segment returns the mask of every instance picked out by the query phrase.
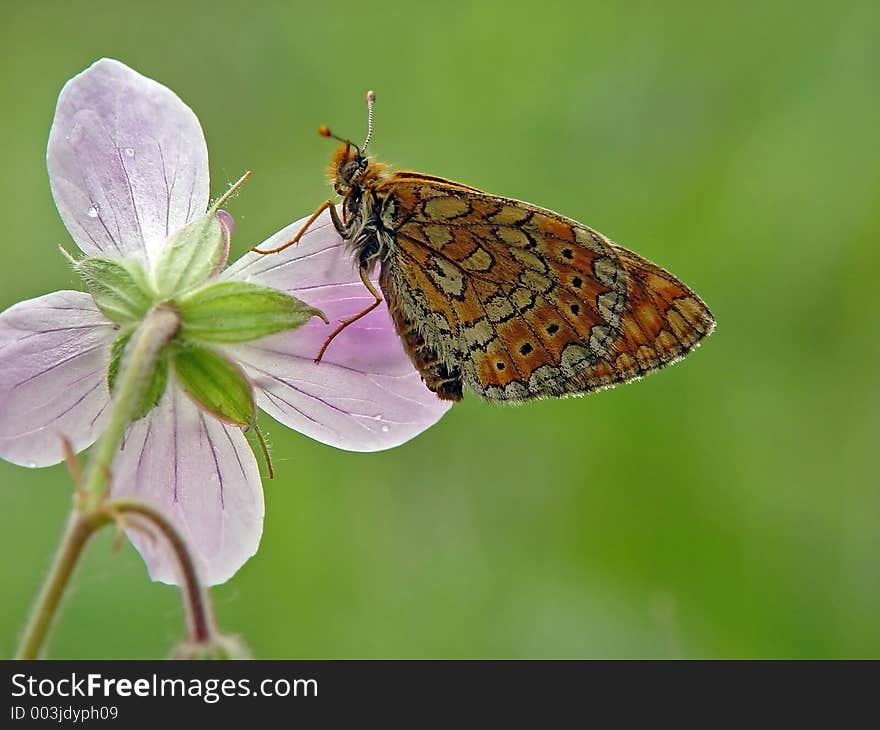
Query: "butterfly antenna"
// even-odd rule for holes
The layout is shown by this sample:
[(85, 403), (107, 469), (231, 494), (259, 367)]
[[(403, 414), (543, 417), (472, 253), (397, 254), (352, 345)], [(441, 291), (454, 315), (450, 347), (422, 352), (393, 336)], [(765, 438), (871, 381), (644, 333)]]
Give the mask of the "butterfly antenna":
[(376, 96), (374, 91), (367, 91), (366, 100), (368, 111), (368, 129), (366, 137), (361, 150), (362, 153), (366, 151), (368, 145), (371, 139), (373, 131), (373, 113)]
[(355, 144), (348, 139), (343, 138), (331, 132), (331, 130), (325, 125), (321, 125), (318, 129), (318, 134), (324, 137), (331, 138), (354, 147), (358, 152), (359, 156), (361, 153), (361, 149)]

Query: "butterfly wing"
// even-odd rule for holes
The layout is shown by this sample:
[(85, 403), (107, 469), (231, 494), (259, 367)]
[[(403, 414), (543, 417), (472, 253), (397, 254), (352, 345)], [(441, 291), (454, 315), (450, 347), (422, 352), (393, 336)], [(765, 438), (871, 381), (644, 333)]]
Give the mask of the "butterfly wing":
[(545, 209), (430, 176), (403, 172), (395, 174), (377, 190), (396, 240), (384, 264), (380, 282), (390, 303), (399, 334), (428, 386), (442, 397), (460, 399), (462, 383), (487, 399), (513, 401), (586, 392), (635, 379), (683, 357), (714, 328), (714, 318), (699, 297), (668, 272), (583, 225)]

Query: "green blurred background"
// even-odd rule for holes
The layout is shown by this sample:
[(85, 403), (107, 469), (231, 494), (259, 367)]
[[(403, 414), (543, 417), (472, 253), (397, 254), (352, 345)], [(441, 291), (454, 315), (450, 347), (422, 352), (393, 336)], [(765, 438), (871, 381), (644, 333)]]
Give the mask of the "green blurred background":
[[(880, 168), (876, 3), (530, 2), (435, 4), (372, 2), (3, 2), (0, 139), (3, 238), (0, 307), (77, 283), (54, 246), (69, 239), (50, 197), (43, 156), (55, 101), (62, 84), (100, 56), (113, 56), (171, 87), (198, 112), (208, 140), (215, 195), (248, 167), (257, 173), (230, 209), (237, 219), (236, 254), (313, 208), (328, 195), (324, 171), (332, 146), (314, 133), (321, 122), (358, 138), (364, 127), (363, 92), (379, 92), (374, 154), (392, 162), (547, 206), (581, 220), (677, 273), (707, 300), (720, 322), (716, 334), (689, 360), (642, 382), (580, 399), (495, 408), (469, 398), (424, 435), (394, 451), (369, 455), (343, 453), (272, 425), (279, 478), (265, 484), (267, 512), (260, 553), (213, 595), (222, 628), (242, 634), (258, 657), (880, 657), (880, 484), (876, 469), (880, 423), (878, 296)], [(130, 545), (114, 555), (109, 531), (90, 546), (51, 641), (50, 657), (163, 657), (182, 634), (176, 590), (152, 583)], [(69, 506), (70, 485), (63, 467), (31, 471), (0, 462), (1, 650), (8, 655), (50, 560)]]

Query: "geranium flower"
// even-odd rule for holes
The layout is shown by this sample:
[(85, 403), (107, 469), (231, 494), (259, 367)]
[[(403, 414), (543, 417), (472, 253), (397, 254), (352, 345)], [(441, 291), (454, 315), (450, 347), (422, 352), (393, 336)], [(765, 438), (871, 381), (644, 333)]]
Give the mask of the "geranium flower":
[[(156, 372), (144, 416), (132, 424), (112, 468), (111, 495), (133, 497), (161, 509), (185, 536), (206, 584), (225, 582), (258, 549), (264, 509), (259, 466), (245, 436), (248, 418), (237, 414), (256, 404), (281, 423), (329, 445), (355, 451), (375, 451), (400, 445), (437, 421), (448, 407), (424, 386), (408, 360), (384, 305), (344, 331), (334, 342), (319, 365), (312, 360), (331, 328), (312, 315), (323, 312), (331, 322), (357, 312), (371, 300), (328, 217), (321, 219), (296, 246), (271, 257), (250, 253), (224, 271), (233, 221), (224, 211), (208, 210), (209, 184), (207, 149), (198, 118), (171, 90), (116, 61), (102, 59), (67, 83), (60, 94), (46, 155), (52, 192), (63, 221), (85, 257), (76, 264), (90, 291), (60, 291), (17, 304), (0, 314), (0, 456), (19, 465), (46, 466), (64, 459), (64, 439), (78, 452), (90, 446), (103, 431), (109, 410), (112, 380), (126, 346), (126, 336), (147, 308), (166, 301), (180, 312), (181, 328)], [(174, 561), (162, 543), (132, 530), (129, 534), (154, 580), (177, 583)], [(303, 221), (297, 221), (264, 242), (268, 247), (290, 238)]]

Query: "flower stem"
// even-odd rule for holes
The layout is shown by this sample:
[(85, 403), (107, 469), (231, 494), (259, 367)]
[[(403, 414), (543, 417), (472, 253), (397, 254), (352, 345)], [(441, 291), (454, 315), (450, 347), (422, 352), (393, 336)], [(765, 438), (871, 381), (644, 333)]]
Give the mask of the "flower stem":
[(117, 378), (108, 425), (93, 449), (71, 516), (54, 561), (27, 624), (16, 657), (22, 659), (32, 659), (38, 656), (43, 646), (64, 592), (86, 543), (94, 532), (110, 522), (118, 521), (120, 512), (135, 513), (158, 528), (169, 542), (180, 564), (183, 581), (182, 589), (190, 640), (202, 643), (213, 635), (214, 629), (207, 596), (198, 581), (192, 559), (180, 535), (164, 517), (150, 507), (129, 501), (108, 502), (104, 499), (108, 488), (114, 458), (151, 382), (158, 357), (165, 346), (175, 335), (179, 326), (179, 315), (173, 308), (160, 304), (148, 312), (132, 335)]
[(221, 208), (231, 197), (233, 197), (244, 184), (253, 175), (252, 171), (248, 170), (243, 174), (241, 178), (232, 185), (227, 192), (223, 195), (213, 204), (209, 210), (209, 212), (215, 212)]
[(177, 560), (180, 571), (182, 600), (186, 611), (189, 640), (194, 643), (204, 643), (209, 641), (215, 633), (213, 618), (207, 593), (198, 579), (195, 565), (182, 537), (173, 524), (159, 512), (148, 505), (134, 501), (120, 499), (107, 501), (104, 508), (110, 513), (134, 514), (145, 520), (160, 531), (169, 544)]
[(198, 579), (194, 562), (180, 533), (161, 513), (149, 506), (135, 501), (119, 499), (102, 502), (97, 509), (89, 513), (73, 510), (62, 543), (25, 630), (16, 659), (37, 659), (66, 586), (85, 545), (94, 532), (125, 514), (136, 515), (157, 529), (168, 542), (178, 562), (181, 575), (181, 596), (187, 621), (188, 642), (197, 645), (209, 644), (214, 638), (216, 632), (208, 595)]
[(110, 478), (113, 459), (121, 444), (126, 430), (133, 419), (151, 382), (158, 357), (164, 347), (175, 335), (179, 327), (179, 315), (172, 307), (159, 305), (148, 312), (131, 337), (117, 378), (110, 417), (106, 429), (96, 444), (90, 458), (84, 478), (84, 498), (81, 509), (86, 512), (94, 511), (106, 492)]
[(26, 626), (16, 657), (18, 659), (34, 659), (38, 657), (66, 586), (72, 574), (84, 546), (94, 531), (105, 523), (108, 518), (104, 515), (90, 515), (74, 510), (70, 516), (62, 542), (36, 604)]

